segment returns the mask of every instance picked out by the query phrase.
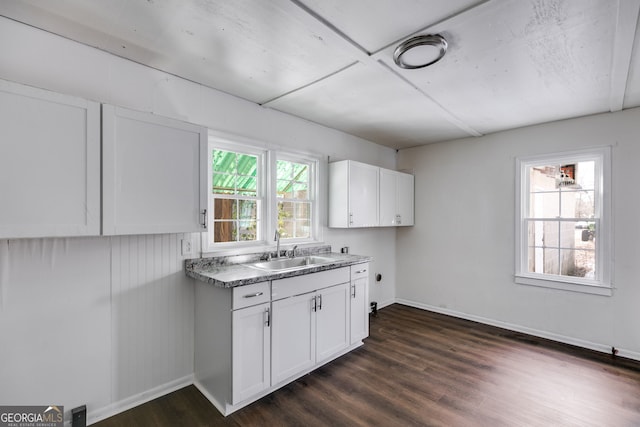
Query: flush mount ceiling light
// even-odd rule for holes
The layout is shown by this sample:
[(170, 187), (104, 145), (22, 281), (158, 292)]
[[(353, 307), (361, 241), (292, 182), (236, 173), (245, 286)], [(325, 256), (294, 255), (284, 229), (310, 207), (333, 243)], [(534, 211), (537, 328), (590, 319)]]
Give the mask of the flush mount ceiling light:
[(400, 67), (406, 69), (416, 69), (428, 66), (438, 61), (445, 55), (447, 48), (447, 42), (444, 37), (438, 34), (430, 35), (420, 35), (410, 38), (398, 45), (394, 52), (394, 62)]

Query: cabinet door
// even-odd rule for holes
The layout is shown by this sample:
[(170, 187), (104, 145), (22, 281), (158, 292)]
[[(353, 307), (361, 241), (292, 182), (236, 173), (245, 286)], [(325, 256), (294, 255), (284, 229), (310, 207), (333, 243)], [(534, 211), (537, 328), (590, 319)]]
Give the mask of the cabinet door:
[(373, 227), (378, 226), (378, 198), (379, 168), (371, 165), (349, 161), (349, 180), (348, 184), (349, 188), (349, 227)]
[(402, 173), (398, 173), (397, 176), (396, 195), (398, 220), (396, 225), (403, 226), (409, 226), (414, 225), (414, 176), (409, 174)]
[(316, 306), (316, 362), (320, 362), (328, 358), (345, 349), (349, 346), (349, 283), (343, 284), (322, 289), (316, 292), (316, 297), (317, 301)]
[(194, 232), (206, 230), (207, 182), (207, 132), (203, 127), (146, 113), (142, 113), (103, 104), (103, 235)]
[(270, 303), (263, 304), (233, 311), (232, 318), (232, 403), (236, 404), (270, 387), (270, 320)]
[(350, 343), (353, 344), (365, 338), (369, 335), (368, 294), (369, 274), (368, 263), (352, 266), (352, 277), (350, 289)]
[(0, 206), (0, 238), (44, 237), (100, 235), (100, 107), (98, 103), (18, 84), (0, 80), (0, 192), (2, 199)]
[(272, 385), (275, 385), (304, 370), (312, 367), (315, 363), (315, 326), (316, 316), (312, 315), (315, 304), (315, 295), (313, 292), (272, 302)]
[(397, 172), (385, 169), (380, 169), (380, 179), (379, 220), (380, 226), (395, 226), (398, 214), (397, 205)]

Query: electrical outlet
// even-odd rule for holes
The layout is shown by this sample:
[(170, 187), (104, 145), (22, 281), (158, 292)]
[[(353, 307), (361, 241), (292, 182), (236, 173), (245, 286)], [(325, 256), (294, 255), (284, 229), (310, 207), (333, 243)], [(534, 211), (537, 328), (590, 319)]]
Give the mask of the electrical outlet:
[(182, 239), (181, 242), (181, 250), (182, 256), (189, 256), (193, 255), (193, 252), (192, 243), (190, 239)]

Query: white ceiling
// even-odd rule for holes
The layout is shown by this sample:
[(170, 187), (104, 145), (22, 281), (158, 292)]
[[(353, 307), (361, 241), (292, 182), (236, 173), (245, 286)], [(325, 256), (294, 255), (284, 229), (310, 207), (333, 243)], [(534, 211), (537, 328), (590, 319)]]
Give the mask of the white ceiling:
[[(344, 131), (393, 148), (404, 148), (555, 120), (640, 106), (639, 0), (237, 0), (1, 0), (0, 15), (55, 33), (246, 99), (256, 103)], [(411, 35), (441, 33), (449, 43), (448, 54), (439, 62), (424, 69), (404, 70), (396, 67), (391, 56), (397, 44)]]

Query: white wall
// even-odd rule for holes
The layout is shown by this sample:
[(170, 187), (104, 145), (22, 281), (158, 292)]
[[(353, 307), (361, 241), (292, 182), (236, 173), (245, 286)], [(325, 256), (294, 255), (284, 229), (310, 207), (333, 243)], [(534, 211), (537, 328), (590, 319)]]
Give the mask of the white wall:
[[(640, 199), (637, 195), (640, 123), (640, 108), (625, 111), (557, 122), (508, 131), (482, 137), (447, 142), (400, 151), (397, 168), (413, 170), (416, 182), (416, 226), (410, 230), (398, 229), (397, 234), (397, 296), (400, 301), (421, 307), (504, 326), (608, 352), (613, 345), (620, 350), (620, 355), (640, 359), (640, 309), (640, 284), (636, 270), (640, 256)], [(515, 176), (515, 157), (606, 145), (611, 145), (613, 162), (614, 296), (607, 297), (514, 284)]]
[[(13, 240), (0, 242), (0, 341), (13, 344), (0, 346), (0, 402), (20, 404), (63, 404), (67, 410), (86, 402), (90, 418), (96, 419), (185, 383), (193, 369), (193, 285), (183, 274), (179, 246), (180, 234), (142, 237)], [(352, 136), (273, 111), (225, 94), (4, 18), (0, 20), (0, 69), (0, 78), (59, 92), (184, 120), (284, 147), (292, 147), (337, 159), (352, 159), (395, 169), (395, 151)], [(392, 302), (395, 294), (395, 229), (333, 230), (324, 229), (324, 240), (335, 249), (348, 245), (352, 252), (375, 257), (372, 270), (383, 274), (382, 283), (371, 285), (371, 298), (383, 304)]]

